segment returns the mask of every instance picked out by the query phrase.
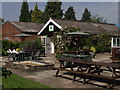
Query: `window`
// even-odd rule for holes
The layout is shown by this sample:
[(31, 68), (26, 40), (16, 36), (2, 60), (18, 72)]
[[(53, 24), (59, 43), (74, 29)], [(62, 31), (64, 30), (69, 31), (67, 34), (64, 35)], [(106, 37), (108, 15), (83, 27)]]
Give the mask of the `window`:
[(113, 37), (113, 46), (116, 46), (116, 39), (117, 38)]
[(45, 46), (45, 39), (47, 38), (43, 36), (41, 39), (42, 45)]
[(113, 37), (113, 47), (120, 47), (120, 37)]
[(117, 38), (117, 46), (120, 47), (120, 38)]

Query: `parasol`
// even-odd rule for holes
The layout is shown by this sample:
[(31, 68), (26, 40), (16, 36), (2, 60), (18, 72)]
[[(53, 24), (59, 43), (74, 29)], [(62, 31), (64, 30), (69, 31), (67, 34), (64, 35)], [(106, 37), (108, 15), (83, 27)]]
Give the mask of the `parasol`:
[(31, 37), (33, 35), (22, 33), (21, 34), (13, 35), (13, 37), (20, 37), (22, 42), (24, 42), (22, 41), (26, 38), (24, 37)]
[[(23, 40), (27, 37), (31, 37), (33, 35), (22, 33), (21, 34), (13, 35), (13, 37), (20, 37), (22, 42), (22, 50), (23, 52)], [(24, 56), (22, 52), (22, 60), (23, 58), (24, 60)]]
[(66, 35), (73, 35), (78, 37), (85, 36), (90, 36), (90, 34), (82, 32), (69, 32), (71, 33), (66, 33)]
[(80, 32), (76, 31), (78, 32), (74, 32), (66, 33), (66, 35), (71, 36), (76, 36), (74, 37), (78, 38), (77, 42), (78, 52), (79, 50), (79, 46), (80, 40), (81, 38), (90, 36), (90, 34), (88, 33)]

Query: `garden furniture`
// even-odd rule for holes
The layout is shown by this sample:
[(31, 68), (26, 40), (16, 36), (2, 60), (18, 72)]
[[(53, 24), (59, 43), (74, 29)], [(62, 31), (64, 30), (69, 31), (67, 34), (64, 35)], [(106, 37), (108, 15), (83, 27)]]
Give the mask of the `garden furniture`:
[[(120, 85), (120, 80), (118, 80), (120, 77), (120, 63), (112, 63), (100, 62), (86, 61), (78, 59), (68, 58), (61, 58), (59, 59), (58, 59), (60, 63), (60, 66), (58, 67), (53, 67), (53, 69), (57, 70), (56, 74), (56, 78), (58, 75), (60, 70), (61, 71), (67, 71), (68, 73), (72, 73), (73, 75), (73, 81), (76, 81), (76, 77), (78, 76), (82, 78), (83, 78), (83, 83), (86, 83), (86, 79), (88, 79), (102, 82), (107, 83), (108, 83), (108, 88), (112, 88), (115, 85)], [(66, 63), (68, 63), (70, 64), (66, 66)], [(104, 74), (106, 72), (109, 74)]]

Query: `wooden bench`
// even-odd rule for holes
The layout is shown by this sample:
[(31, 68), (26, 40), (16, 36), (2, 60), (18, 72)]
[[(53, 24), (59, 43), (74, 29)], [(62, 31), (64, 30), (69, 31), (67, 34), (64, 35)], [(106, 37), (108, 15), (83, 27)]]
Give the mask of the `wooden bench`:
[[(76, 77), (78, 76), (82, 78), (83, 78), (83, 83), (86, 83), (86, 79), (95, 80), (96, 81), (103, 82), (108, 84), (108, 88), (111, 88), (115, 85), (120, 85), (120, 80), (116, 80), (116, 78), (114, 77), (108, 76), (97, 74), (90, 72), (86, 72), (76, 71), (72, 69), (71, 68), (71, 67), (67, 67), (66, 69), (66, 67), (61, 65), (63, 65), (63, 62), (71, 62), (78, 63), (78, 65), (81, 64), (89, 65), (90, 64), (91, 65), (96, 64), (96, 67), (98, 64), (98, 66), (102, 64), (104, 65), (102, 66), (110, 65), (108, 66), (112, 66), (111, 62), (110, 64), (104, 63), (103, 62), (99, 63), (93, 62), (94, 63), (90, 62), (86, 62), (78, 60), (74, 60), (73, 58), (73, 60), (68, 58), (67, 59), (61, 58), (63, 59), (57, 59), (61, 62), (60, 67), (53, 67), (54, 70), (57, 70), (56, 74), (56, 78), (58, 75), (60, 70), (61, 71), (67, 71), (68, 73), (72, 73), (74, 75), (73, 80), (74, 81), (76, 81)], [(105, 69), (100, 69), (98, 70), (102, 72), (104, 70)], [(120, 65), (114, 65), (116, 67)], [(68, 70), (67, 68), (69, 68), (71, 69)]]

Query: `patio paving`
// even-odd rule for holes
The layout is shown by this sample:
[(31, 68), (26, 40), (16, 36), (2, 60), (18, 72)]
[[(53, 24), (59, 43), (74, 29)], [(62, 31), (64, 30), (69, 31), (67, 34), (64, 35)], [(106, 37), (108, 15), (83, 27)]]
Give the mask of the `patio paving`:
[[(95, 81), (92, 81), (92, 80), (88, 83), (90, 84), (84, 84), (80, 81), (82, 81), (82, 79), (78, 81), (74, 82), (72, 82), (72, 80), (73, 76), (67, 75), (67, 74), (62, 75), (63, 73), (65, 71), (61, 71), (59, 75), (61, 75), (63, 76), (57, 77), (54, 76), (56, 72), (56, 70), (46, 70), (35, 72), (23, 72), (19, 70), (11, 68), (9, 68), (12, 72), (20, 76), (36, 81), (52, 87), (57, 88), (95, 88), (100, 89), (98, 88), (102, 89), (100, 88), (105, 89), (102, 87), (104, 87), (108, 84), (99, 82)], [(111, 55), (110, 53), (100, 53), (102, 54), (97, 54), (95, 58), (94, 57), (93, 61), (101, 61), (109, 62), (113, 61), (109, 58)], [(55, 62), (55, 58), (52, 56), (48, 56), (50, 57), (44, 57), (44, 59), (42, 59), (46, 62), (53, 63)], [(5, 57), (3, 57), (2, 62), (7, 61), (7, 58)], [(118, 88), (116, 89), (120, 88), (120, 86), (117, 86), (113, 88)], [(78, 77), (77, 79), (79, 79)]]

